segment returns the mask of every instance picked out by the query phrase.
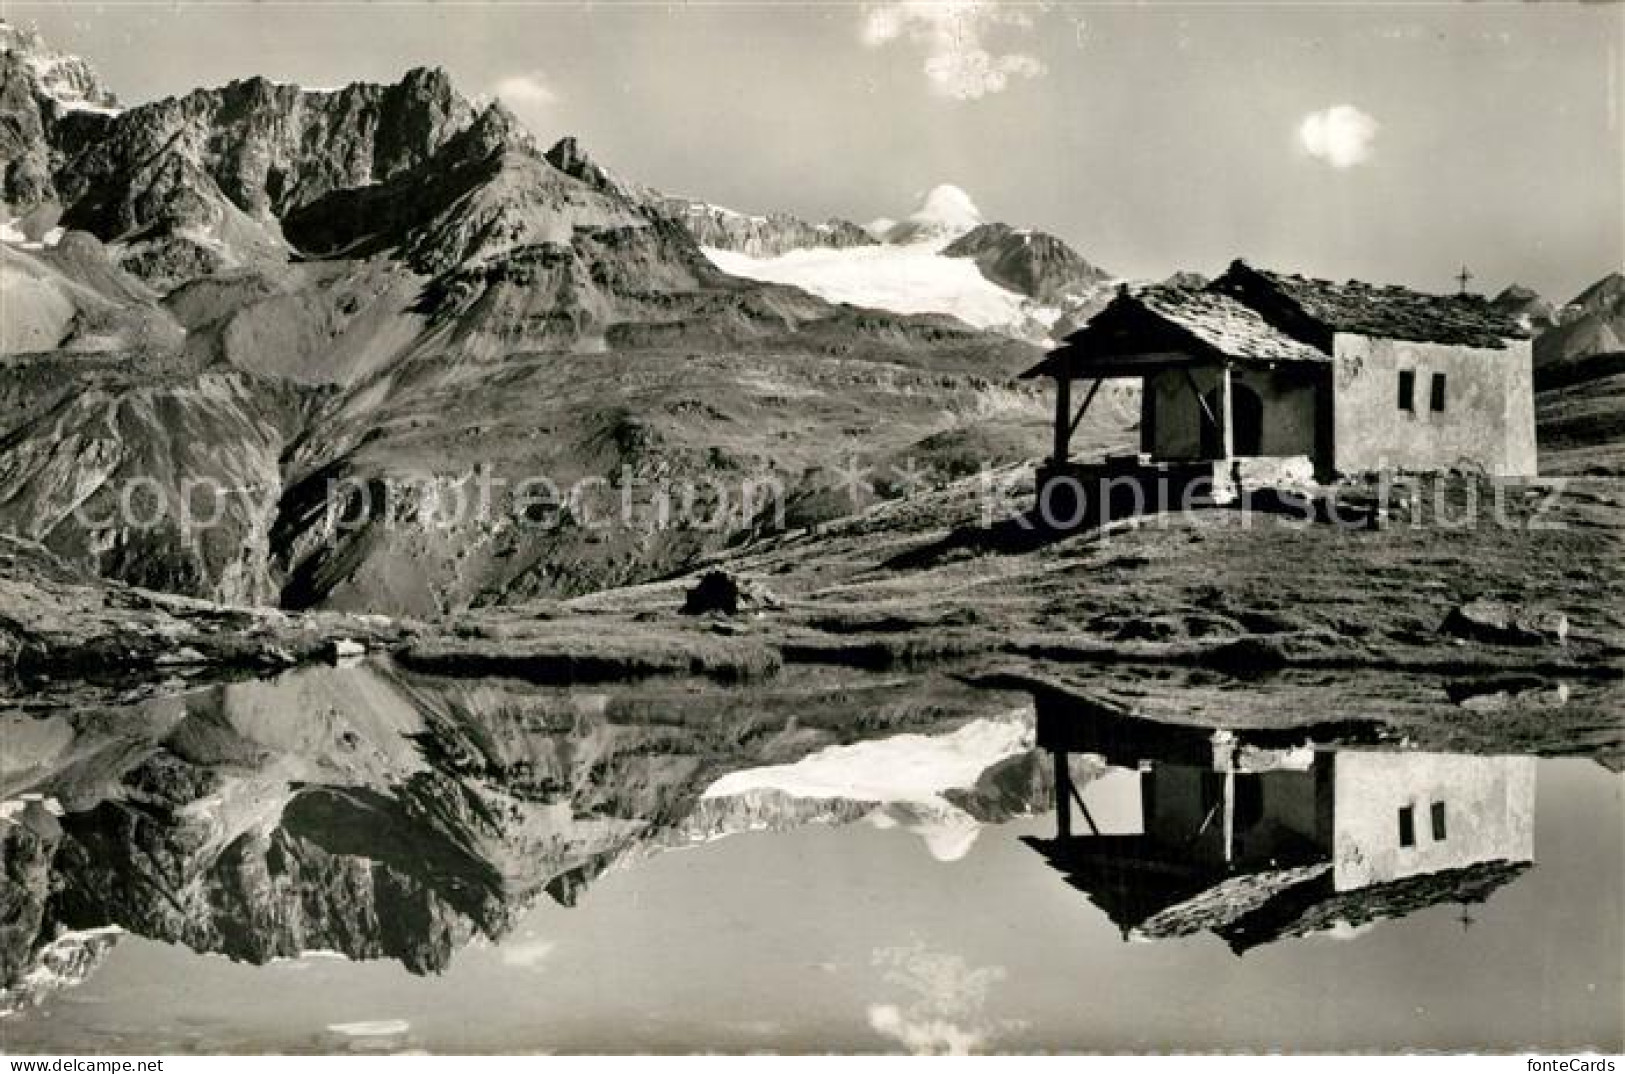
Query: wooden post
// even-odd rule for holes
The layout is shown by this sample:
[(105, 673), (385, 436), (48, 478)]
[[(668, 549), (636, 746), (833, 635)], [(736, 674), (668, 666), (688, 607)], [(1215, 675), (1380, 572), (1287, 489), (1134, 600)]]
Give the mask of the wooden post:
[(1232, 376), (1230, 366), (1224, 365), (1221, 370), (1220, 412), (1217, 416), (1220, 428), (1223, 458), (1227, 460), (1234, 458), (1234, 429), (1232, 417)]
[(1140, 453), (1154, 457), (1157, 453), (1156, 424), (1157, 417), (1156, 408), (1156, 378), (1148, 375), (1141, 378), (1142, 389), (1140, 407)]
[(1054, 432), (1053, 461), (1059, 467), (1066, 463), (1069, 452), (1069, 444), (1071, 433), (1071, 379), (1069, 370), (1064, 368), (1058, 374), (1056, 380), (1056, 404)]
[[(1222, 831), (1224, 860), (1227, 866), (1234, 865), (1235, 811), (1235, 773), (1233, 768), (1227, 768), (1224, 773), (1223, 832)], [(1225, 380), (1228, 384), (1228, 375)]]
[(1072, 788), (1067, 759), (1067, 753), (1061, 750), (1052, 750), (1052, 757), (1056, 796), (1057, 840), (1066, 840), (1072, 837), (1071, 810)]

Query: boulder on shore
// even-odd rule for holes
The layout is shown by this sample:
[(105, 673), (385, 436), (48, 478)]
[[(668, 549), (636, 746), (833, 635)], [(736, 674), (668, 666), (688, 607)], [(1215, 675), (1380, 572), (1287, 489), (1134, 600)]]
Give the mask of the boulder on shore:
[(1531, 610), (1505, 601), (1477, 598), (1451, 610), (1441, 627), (1444, 632), (1466, 639), (1496, 644), (1521, 645), (1564, 644), (1569, 631), (1569, 619), (1561, 612)]
[(688, 615), (701, 615), (711, 613), (734, 615), (780, 607), (780, 601), (765, 587), (751, 581), (739, 579), (724, 570), (714, 570), (703, 575), (695, 585), (687, 591), (682, 613)]

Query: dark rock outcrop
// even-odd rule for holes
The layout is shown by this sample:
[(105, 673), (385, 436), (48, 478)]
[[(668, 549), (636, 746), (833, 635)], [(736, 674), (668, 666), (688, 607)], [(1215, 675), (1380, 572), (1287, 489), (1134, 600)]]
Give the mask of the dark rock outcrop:
[(685, 602), (681, 610), (683, 614), (694, 615), (717, 613), (730, 616), (779, 607), (779, 600), (766, 587), (747, 579), (740, 579), (725, 571), (715, 570), (702, 575), (698, 582), (686, 593)]
[(1060, 303), (1071, 297), (1081, 295), (1109, 278), (1109, 274), (1089, 263), (1063, 241), (1046, 233), (1024, 229), (1014, 229), (1002, 223), (981, 224), (949, 244), (943, 251), (947, 256), (974, 258), (983, 275), (993, 282), (1044, 303)]
[(9, 989), (16, 985), (32, 963), (43, 925), (46, 903), (51, 893), (51, 863), (62, 837), (62, 830), (55, 818), (38, 802), (31, 802), (15, 816), (0, 818), (0, 906), (0, 989)]
[(595, 161), (574, 136), (565, 136), (546, 151), (545, 158), (553, 167), (599, 192), (617, 195), (631, 202), (647, 204), (657, 200), (662, 196), (650, 189), (623, 179)]

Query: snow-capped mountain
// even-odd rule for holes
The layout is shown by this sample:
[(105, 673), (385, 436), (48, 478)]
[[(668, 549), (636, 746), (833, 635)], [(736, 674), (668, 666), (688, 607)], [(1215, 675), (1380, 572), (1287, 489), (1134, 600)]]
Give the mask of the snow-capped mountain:
[(945, 313), (973, 326), (1041, 344), (1054, 337), (1057, 323), (1070, 324), (1109, 293), (1109, 275), (1086, 261), (1061, 240), (1045, 233), (986, 223), (968, 193), (945, 183), (927, 192), (916, 210), (901, 221), (877, 220), (862, 229), (883, 241), (857, 244), (805, 243), (768, 255), (696, 235), (709, 259), (729, 275), (795, 286), (830, 301), (908, 314)]
[(997, 330), (1013, 337), (1036, 341), (1049, 337), (1049, 327), (1060, 314), (1058, 308), (1043, 306), (986, 278), (972, 259), (946, 257), (934, 243), (893, 244), (888, 243), (841, 248), (794, 249), (775, 257), (760, 258), (712, 247), (702, 250), (719, 269), (733, 276), (794, 286), (829, 301), (905, 314), (946, 313), (976, 328)]
[(884, 234), (885, 240), (896, 244), (951, 241), (984, 223), (982, 214), (968, 194), (960, 188), (951, 184), (940, 184), (926, 193), (917, 209), (906, 218), (887, 229)]
[[(939, 861), (957, 861), (968, 853), (981, 831), (981, 817), (994, 813), (983, 780), (1006, 762), (1030, 754), (1034, 745), (1031, 716), (1019, 711), (973, 720), (955, 731), (936, 735), (904, 734), (846, 745), (829, 746), (792, 763), (736, 770), (709, 785), (684, 830), (688, 839), (698, 842), (752, 829), (786, 828), (807, 823), (846, 823), (863, 817), (883, 828), (900, 827), (921, 838), (930, 854)], [(1027, 780), (1022, 809), (1044, 801)]]
[(821, 248), (843, 248), (874, 244), (874, 238), (862, 228), (847, 220), (833, 219), (820, 223), (811, 223), (786, 213), (749, 214), (681, 196), (661, 196), (658, 203), (660, 209), (680, 222), (701, 245), (759, 258), (773, 257), (798, 249)]
[(56, 50), (47, 44), (37, 32), (0, 21), (0, 51), (9, 53), (28, 70), (38, 93), (52, 102), (62, 111), (87, 111), (113, 114), (119, 111), (119, 101), (101, 81), (94, 69), (82, 58)]

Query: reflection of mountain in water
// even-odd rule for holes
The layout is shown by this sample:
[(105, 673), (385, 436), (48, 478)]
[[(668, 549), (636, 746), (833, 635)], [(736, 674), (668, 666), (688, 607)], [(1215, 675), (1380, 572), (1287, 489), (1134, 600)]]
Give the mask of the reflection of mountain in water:
[(1532, 864), (1536, 758), (1314, 746), (1309, 734), (1253, 733), (1075, 718), (1040, 708), (1039, 740), (1060, 757), (1075, 751), (1099, 756), (1119, 778), (1109, 781), (1117, 796), (1118, 824), (1099, 824), (1088, 792), (1075, 799), (1086, 834), (1066, 835), (1069, 818), (1061, 818), (1059, 838), (1035, 844), (1131, 938), (1158, 939), (1212, 931), (1238, 953), (1286, 937), (1347, 930), (1442, 903), (1479, 904)]
[(735, 770), (708, 787), (687, 825), (691, 838), (709, 838), (744, 830), (785, 827), (787, 823), (836, 822), (867, 817), (880, 827), (900, 827), (920, 837), (931, 855), (942, 862), (963, 859), (977, 839), (983, 819), (1000, 819), (1028, 809), (1046, 783), (1041, 759), (1034, 753), (1031, 713), (1019, 709), (932, 735), (906, 734), (823, 749), (794, 763)]
[[(571, 906), (590, 881), (625, 856), (753, 828), (856, 819), (873, 806), (793, 798), (699, 799), (716, 778), (741, 767), (784, 765), (850, 737), (855, 713), (865, 713), (868, 734), (889, 734), (987, 708), (986, 694), (921, 698), (919, 681), (832, 690), (787, 684), (765, 691), (585, 693), (490, 680), (441, 680), (367, 666), (302, 671), (271, 682), (238, 683), (115, 710), (0, 716), (0, 794), (43, 791), (62, 802), (59, 819), (34, 803), (0, 818), (0, 977), (11, 988), (37, 969), (49, 942), (66, 931), (116, 925), (149, 937), (257, 963), (314, 950), (399, 961), (413, 972), (438, 972), (473, 937), (500, 938), (525, 908), (544, 894)], [(1047, 796), (1046, 788), (1015, 785), (1048, 775), (1032, 760), (1004, 766), (984, 791), (966, 784), (970, 813), (996, 813)]]

